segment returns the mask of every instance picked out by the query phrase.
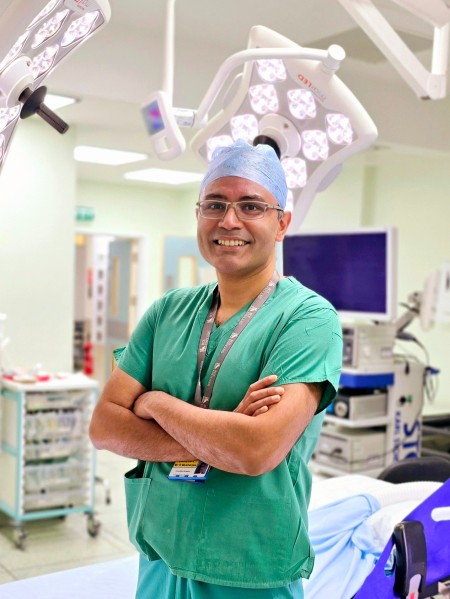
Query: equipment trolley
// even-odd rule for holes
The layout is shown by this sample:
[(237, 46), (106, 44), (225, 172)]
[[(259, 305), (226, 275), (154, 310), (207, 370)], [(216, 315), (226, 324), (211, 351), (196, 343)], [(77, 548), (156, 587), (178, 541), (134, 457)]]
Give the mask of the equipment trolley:
[(82, 374), (74, 374), (60, 379), (56, 378), (46, 382), (22, 383), (0, 378), (2, 421), (1, 425), (0, 474), (0, 508), (11, 520), (14, 527), (14, 542), (18, 548), (24, 549), (26, 542), (25, 522), (39, 519), (62, 517), (72, 513), (87, 513), (87, 531), (93, 537), (97, 536), (100, 526), (94, 514), (95, 452), (88, 436), (88, 428), (91, 415), (98, 393), (98, 383)]

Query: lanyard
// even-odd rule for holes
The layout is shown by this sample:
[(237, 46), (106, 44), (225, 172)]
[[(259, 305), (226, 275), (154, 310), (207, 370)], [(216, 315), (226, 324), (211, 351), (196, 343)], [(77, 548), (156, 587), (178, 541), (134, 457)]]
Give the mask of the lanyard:
[(215, 381), (220, 368), (226, 356), (237, 338), (257, 312), (273, 292), (280, 277), (276, 271), (275, 271), (267, 286), (258, 295), (234, 329), (220, 353), (214, 366), (204, 393), (202, 395), (201, 384), (201, 373), (211, 332), (218, 308), (218, 286), (214, 290), (212, 303), (203, 327), (199, 345), (197, 358), (198, 378), (195, 395), (195, 405), (204, 408), (208, 409)]

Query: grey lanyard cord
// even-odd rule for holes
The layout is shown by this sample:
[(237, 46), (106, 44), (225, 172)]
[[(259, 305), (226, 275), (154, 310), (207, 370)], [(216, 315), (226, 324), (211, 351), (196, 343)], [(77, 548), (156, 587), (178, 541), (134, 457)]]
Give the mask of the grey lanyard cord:
[(218, 309), (218, 288), (216, 287), (214, 291), (212, 304), (203, 327), (198, 350), (197, 364), (198, 372), (198, 380), (195, 395), (195, 405), (204, 408), (208, 409), (215, 381), (220, 368), (226, 356), (237, 338), (257, 312), (273, 292), (280, 277), (276, 271), (275, 271), (267, 286), (261, 291), (237, 325), (231, 334), (220, 353), (211, 373), (207, 386), (203, 395), (201, 389), (201, 374), (208, 344), (212, 330), (213, 325)]

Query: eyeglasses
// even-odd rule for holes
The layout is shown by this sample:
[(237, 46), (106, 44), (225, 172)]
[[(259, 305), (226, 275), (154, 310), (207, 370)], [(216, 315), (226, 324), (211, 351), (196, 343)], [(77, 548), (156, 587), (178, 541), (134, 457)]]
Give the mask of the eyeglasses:
[(217, 220), (222, 220), (225, 216), (229, 207), (233, 207), (239, 220), (254, 220), (262, 218), (268, 209), (273, 209), (283, 213), (284, 211), (281, 207), (272, 205), (261, 201), (246, 201), (232, 202), (212, 200), (205, 200), (196, 203), (199, 209), (200, 216), (206, 219)]

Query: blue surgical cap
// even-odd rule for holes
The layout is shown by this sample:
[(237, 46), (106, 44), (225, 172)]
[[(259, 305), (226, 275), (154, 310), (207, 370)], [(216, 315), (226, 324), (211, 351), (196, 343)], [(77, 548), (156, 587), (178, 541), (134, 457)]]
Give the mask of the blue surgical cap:
[(271, 193), (282, 209), (286, 208), (287, 186), (283, 167), (273, 148), (266, 144), (253, 146), (243, 140), (239, 139), (230, 146), (217, 148), (214, 152), (206, 174), (200, 186), (200, 196), (210, 182), (223, 177), (235, 176), (250, 180), (260, 185)]

